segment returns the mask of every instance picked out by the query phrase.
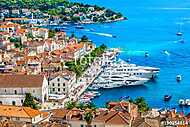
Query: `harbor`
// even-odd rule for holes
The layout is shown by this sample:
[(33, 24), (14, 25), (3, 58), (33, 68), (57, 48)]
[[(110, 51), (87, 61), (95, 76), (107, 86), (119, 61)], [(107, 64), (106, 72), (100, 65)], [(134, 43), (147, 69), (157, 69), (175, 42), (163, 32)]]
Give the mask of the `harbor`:
[[(112, 0), (109, 2), (105, 2), (97, 0), (92, 1), (88, 0), (80, 0), (83, 2), (91, 4), (96, 4), (111, 8), (117, 10), (121, 12), (128, 17), (128, 20), (120, 22), (108, 24), (93, 24), (85, 25), (83, 29), (76, 29), (73, 27), (69, 27), (69, 30), (65, 31), (72, 33), (72, 31), (75, 31), (76, 36), (81, 36), (85, 34), (93, 41), (98, 45), (105, 43), (109, 47), (121, 48), (120, 58), (126, 61), (130, 60), (130, 63), (132, 63), (143, 66), (151, 66), (160, 68), (160, 71), (156, 81), (151, 81), (146, 83), (146, 85), (133, 87), (121, 87), (113, 89), (106, 89), (100, 90), (101, 96), (94, 98), (92, 101), (100, 107), (104, 105), (107, 101), (112, 100), (117, 100), (123, 96), (129, 96), (132, 98), (140, 97), (144, 97), (147, 101), (150, 107), (163, 108), (177, 108), (179, 112), (183, 109), (179, 105), (179, 99), (186, 99), (190, 98), (188, 92), (190, 88), (190, 82), (189, 75), (190, 69), (189, 65), (190, 59), (189, 55), (190, 53), (189, 46), (190, 48), (190, 40), (189, 33), (190, 33), (188, 8), (187, 7), (188, 2), (176, 0), (167, 2), (162, 0), (154, 1), (138, 2), (130, 0), (128, 1), (122, 0), (119, 2)], [(95, 34), (90, 31), (92, 28), (94, 33), (102, 33), (111, 35), (115, 35), (118, 37), (114, 38)], [(169, 102), (163, 102), (164, 95), (168, 95), (173, 96)], [(176, 81), (176, 77), (178, 74), (182, 76), (182, 80), (179, 82)], [(183, 111), (188, 112), (190, 111), (190, 108), (184, 108)], [(181, 32), (182, 36), (175, 35), (177, 32)], [(144, 57), (146, 52), (148, 52), (148, 57)], [(179, 24), (182, 25), (179, 31)], [(181, 38), (183, 43), (180, 42)], [(177, 3), (175, 5), (172, 3)]]
[[(91, 82), (86, 84), (84, 88), (80, 93), (84, 93), (82, 95), (80, 94), (77, 95), (80, 96), (79, 101), (83, 103), (91, 102), (95, 97), (97, 97), (101, 96), (101, 94), (98, 89), (112, 89), (121, 87), (125, 87), (134, 86), (132, 87), (146, 85), (147, 82), (151, 80), (156, 80), (156, 78), (160, 70), (159, 68), (143, 66), (139, 66), (135, 64), (130, 64), (123, 60), (119, 59), (117, 61), (117, 56), (119, 52), (120, 51), (114, 50), (107, 50), (103, 55), (101, 59), (101, 64), (98, 72), (97, 75), (92, 78)], [(93, 72), (95, 71), (90, 71)], [(120, 97), (123, 98), (125, 97)]]
[[(189, 68), (190, 56), (189, 58), (190, 51), (189, 49), (190, 45), (189, 40), (190, 42), (189, 33), (190, 33), (189, 20), (186, 5), (177, 0), (174, 1), (181, 4), (174, 7), (172, 3), (168, 1), (167, 8), (163, 5), (164, 1), (157, 1), (156, 3), (149, 1), (149, 2), (134, 4), (134, 1), (129, 0), (128, 2), (123, 0), (121, 3), (111, 0), (111, 5), (108, 3), (96, 0), (92, 2), (97, 4), (115, 9), (121, 12), (130, 19), (119, 22), (107, 24), (90, 24), (80, 25), (84, 28), (80, 29), (75, 27), (79, 25), (69, 26), (69, 25), (62, 29), (70, 35), (74, 33), (77, 37), (81, 37), (84, 35), (88, 36), (97, 46), (103, 43), (108, 47), (119, 48), (121, 52), (120, 53), (119, 58), (131, 64), (135, 64), (141, 66), (148, 66), (160, 68), (159, 74), (155, 80), (152, 80), (145, 83), (146, 85), (131, 86), (125, 87), (124, 86), (111, 89), (95, 88), (90, 86), (89, 88), (94, 88), (91, 90), (99, 90), (102, 96), (94, 97), (91, 101), (100, 107), (110, 100), (117, 100), (124, 96), (130, 96), (131, 98), (144, 97), (147, 101), (150, 107), (159, 108), (176, 108), (180, 111), (184, 111), (179, 104), (180, 99), (190, 99), (188, 92), (190, 88), (189, 82), (190, 66)], [(80, 94), (81, 95), (87, 88), (85, 84), (81, 82), (82, 86), (76, 86), (76, 89), (84, 88)], [(173, 97), (168, 101), (164, 101), (165, 94)], [(128, 4), (128, 8), (123, 6), (122, 2)], [(85, 3), (93, 3), (89, 0), (84, 0)], [(186, 113), (190, 111), (190, 108), (185, 108)], [(149, 6), (155, 6), (152, 8)]]
[(151, 1), (120, 0), (119, 2), (114, 0), (105, 1), (99, 0), (53, 0), (43, 1), (39, 0), (31, 1), (14, 1), (9, 0), (0, 2), (1, 7), (0, 12), (0, 74), (0, 123), (7, 126), (16, 125), (24, 127), (27, 126), (41, 126), (80, 127), (163, 127), (168, 126), (185, 127), (190, 125), (190, 96), (189, 92), (190, 88), (190, 49), (190, 18), (189, 9), (190, 2), (186, 0), (179, 0), (167, 1), (163, 0)]
[[(70, 91), (71, 95), (70, 93), (69, 98), (72, 100), (78, 101), (76, 100), (81, 100), (81, 95), (82, 96), (84, 97), (82, 100), (82, 101), (87, 102), (91, 100), (85, 97), (83, 96), (85, 95), (89, 97), (93, 97), (97, 95), (96, 94), (100, 96), (100, 94), (99, 93), (95, 91), (87, 94), (88, 93), (84, 93), (88, 88), (100, 74), (101, 73), (103, 69), (102, 67), (105, 66), (105, 61), (107, 61), (107, 59), (112, 59), (116, 57), (118, 55), (119, 51), (119, 50), (115, 48), (107, 51), (101, 55), (101, 57), (96, 58), (89, 68), (85, 71), (85, 72), (77, 81), (76, 85)], [(107, 55), (109, 52), (109, 56)]]

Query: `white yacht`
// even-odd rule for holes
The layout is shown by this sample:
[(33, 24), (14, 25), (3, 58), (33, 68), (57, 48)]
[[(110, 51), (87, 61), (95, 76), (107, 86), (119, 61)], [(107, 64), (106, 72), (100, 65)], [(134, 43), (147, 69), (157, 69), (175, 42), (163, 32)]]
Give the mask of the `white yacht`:
[(124, 86), (131, 86), (138, 85), (142, 85), (150, 79), (144, 78), (133, 76), (125, 76), (127, 77), (120, 75), (110, 75), (109, 77), (105, 77), (105, 78), (100, 77), (100, 79), (94, 82), (97, 83), (93, 85), (98, 86), (102, 88), (114, 88)]
[(108, 83), (104, 84), (102, 84), (102, 88), (108, 89), (113, 88), (115, 88), (123, 86), (124, 85), (118, 82), (114, 82), (108, 81)]
[(130, 64), (124, 61), (120, 60), (118, 61), (111, 61), (107, 62), (107, 63), (103, 69), (103, 71), (97, 79), (95, 80), (93, 85), (92, 86), (92, 87), (105, 88), (112, 88), (124, 86), (128, 86), (143, 85), (150, 79), (155, 77), (159, 71), (161, 69), (157, 68), (141, 66), (137, 66), (136, 64)]
[(143, 78), (131, 76), (132, 77), (128, 77), (130, 78), (126, 80), (125, 81), (126, 86), (130, 86), (139, 85), (144, 85), (144, 83), (145, 83), (150, 79), (144, 78)]
[(160, 69), (158, 68), (150, 67), (142, 66), (138, 66), (135, 64), (130, 64), (124, 61), (117, 61), (119, 62), (114, 62), (106, 67), (104, 70), (105, 74), (104, 72), (102, 76), (104, 78), (109, 76), (107, 75), (126, 75), (139, 77), (144, 78), (155, 78), (158, 73)]

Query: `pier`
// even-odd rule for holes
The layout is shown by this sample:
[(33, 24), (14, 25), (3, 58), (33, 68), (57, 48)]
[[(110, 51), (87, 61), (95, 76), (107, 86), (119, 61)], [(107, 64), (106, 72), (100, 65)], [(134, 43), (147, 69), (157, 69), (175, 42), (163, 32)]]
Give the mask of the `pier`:
[(67, 96), (69, 96), (69, 99), (76, 101), (78, 101), (79, 100), (81, 96), (86, 90), (94, 81), (100, 74), (102, 71), (102, 66), (104, 66), (106, 60), (115, 58), (119, 52), (119, 50), (117, 49), (110, 49), (112, 50), (107, 50), (100, 58), (96, 58), (94, 61), (81, 77), (78, 79), (76, 84), (75, 87), (72, 88), (69, 93), (71, 93)]

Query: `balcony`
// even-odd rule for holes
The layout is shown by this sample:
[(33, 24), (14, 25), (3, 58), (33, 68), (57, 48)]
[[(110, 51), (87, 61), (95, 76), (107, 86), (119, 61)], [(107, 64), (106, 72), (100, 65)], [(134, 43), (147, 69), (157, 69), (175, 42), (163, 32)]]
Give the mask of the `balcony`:
[(25, 98), (25, 95), (21, 94), (4, 94), (0, 93), (0, 98)]

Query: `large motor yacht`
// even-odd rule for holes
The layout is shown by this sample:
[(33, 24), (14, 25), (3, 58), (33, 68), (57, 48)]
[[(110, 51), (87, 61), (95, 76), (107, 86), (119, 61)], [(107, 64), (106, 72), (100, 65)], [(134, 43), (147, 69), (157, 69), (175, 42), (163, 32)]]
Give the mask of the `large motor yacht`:
[(112, 88), (124, 86), (131, 86), (138, 85), (142, 85), (150, 79), (133, 76), (129, 76), (115, 75), (110, 75), (109, 77), (105, 77), (105, 78), (100, 77), (94, 82), (94, 86), (98, 86), (102, 88)]
[(107, 65), (107, 66), (104, 70), (104, 74), (103, 72), (102, 77), (104, 77), (104, 78), (109, 76), (110, 75), (126, 75), (139, 77), (144, 78), (150, 78), (148, 79), (154, 78), (156, 77), (160, 70), (159, 68), (150, 67), (142, 66), (138, 66), (135, 64), (130, 64), (124, 61), (120, 61), (122, 60), (115, 62), (114, 62), (111, 64)]

